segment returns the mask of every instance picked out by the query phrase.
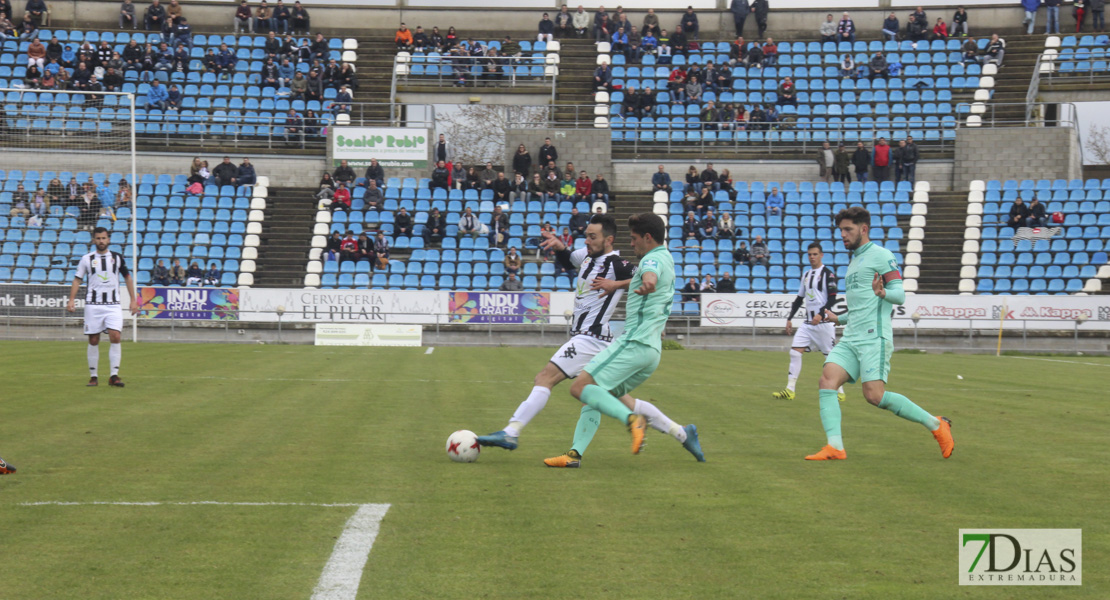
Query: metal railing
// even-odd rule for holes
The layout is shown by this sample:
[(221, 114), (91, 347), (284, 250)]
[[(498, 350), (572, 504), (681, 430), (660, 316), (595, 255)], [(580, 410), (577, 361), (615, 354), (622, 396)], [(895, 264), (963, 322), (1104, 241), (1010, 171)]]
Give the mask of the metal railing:
[[(1044, 105), (1034, 101), (1033, 103), (1000, 103), (988, 102), (960, 103), (956, 105), (956, 111), (960, 117), (957, 121), (957, 128), (1004, 127), (1073, 127), (1078, 130), (1079, 124), (1076, 106), (1072, 103), (1049, 103), (1060, 107), (1055, 117), (1047, 117), (1044, 110), (1037, 108)], [(1019, 112), (1025, 116), (1015, 118), (1008, 115), (999, 116), (999, 113)], [(968, 123), (969, 116), (979, 116), (979, 123)]]
[(554, 103), (559, 67), (558, 63), (534, 57), (497, 57), (496, 70), (489, 71), (484, 58), (439, 56), (433, 57), (423, 57), (417, 62), (414, 57), (394, 56), (390, 100), (395, 102), (398, 85), (425, 85), (448, 88), (444, 91), (455, 89), (492, 88), (540, 88), (550, 91)]
[[(319, 150), (326, 146), (325, 128), (337, 122), (338, 115), (344, 114), (350, 125), (434, 128), (434, 110), (425, 110), (425, 117), (412, 120), (407, 119), (406, 106), (393, 103), (349, 103), (343, 111), (331, 109), (318, 115), (316, 123), (302, 125), (299, 132), (286, 134), (287, 115), (276, 111), (266, 115), (247, 115), (245, 110), (196, 110), (192, 109), (157, 111), (137, 110), (135, 117), (135, 133), (138, 143), (211, 144), (272, 148), (279, 147), (296, 147)], [(16, 147), (40, 147), (52, 141), (64, 143), (68, 149), (75, 144), (94, 145), (107, 140), (122, 140), (131, 135), (131, 113), (118, 111), (113, 113), (55, 110), (40, 104), (23, 104), (5, 103), (4, 144)], [(98, 109), (99, 104), (88, 98), (83, 106)], [(302, 110), (297, 113), (303, 118), (306, 112)], [(331, 107), (334, 101), (322, 106)], [(65, 110), (68, 105), (58, 105)]]
[[(1035, 127), (1046, 128), (1051, 127), (1072, 128), (1076, 133), (1081, 165), (1084, 158), (1084, 151), (1082, 139), (1082, 131), (1077, 108), (1074, 103), (1066, 102), (1040, 103), (1035, 100), (1036, 93), (1031, 89), (1030, 94), (1031, 100), (1025, 103), (999, 103), (989, 102), (961, 103), (957, 105), (957, 129), (1001, 127)], [(1018, 108), (1024, 114), (1023, 118), (997, 117), (998, 111), (1008, 109)], [(979, 123), (968, 124), (969, 116), (979, 116)], [(1055, 115), (1048, 115), (1050, 106), (1055, 107)]]
[(1110, 50), (1096, 49), (1097, 55), (1081, 58), (1072, 56), (1062, 57), (1058, 54), (1039, 54), (1034, 73), (1034, 79), (1044, 79), (1047, 84), (1058, 83), (1110, 83)]
[[(952, 150), (955, 137), (945, 136), (944, 131), (954, 132), (958, 119), (943, 119), (952, 115), (935, 115), (940, 122), (936, 125), (909, 121), (911, 117), (871, 117), (882, 122), (878, 125), (857, 126), (841, 123), (837, 124), (802, 122), (794, 115), (780, 116), (780, 120), (770, 123), (701, 122), (636, 124), (614, 123), (609, 120), (612, 115), (595, 114), (597, 105), (561, 105), (548, 107), (546, 117), (512, 122), (508, 126), (521, 128), (560, 127), (583, 129), (611, 129), (614, 133), (613, 147), (635, 152), (680, 149), (727, 149), (791, 153), (819, 149), (824, 142), (854, 144), (858, 141), (871, 143), (879, 138), (900, 139), (912, 134), (919, 146), (938, 151)], [(617, 137), (615, 132), (626, 132), (634, 135)], [(904, 118), (906, 123), (895, 126), (895, 121)], [(929, 139), (931, 131), (939, 133), (935, 139)]]

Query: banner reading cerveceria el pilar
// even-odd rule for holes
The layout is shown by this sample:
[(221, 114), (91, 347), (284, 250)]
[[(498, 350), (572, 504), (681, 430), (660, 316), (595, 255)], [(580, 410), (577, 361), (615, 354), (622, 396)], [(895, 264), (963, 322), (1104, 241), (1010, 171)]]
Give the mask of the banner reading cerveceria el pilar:
[(342, 160), (347, 160), (350, 167), (367, 167), (372, 159), (376, 159), (381, 166), (423, 169), (429, 166), (430, 134), (427, 128), (344, 127), (332, 127), (329, 136), (329, 154), (333, 166), (338, 166)]

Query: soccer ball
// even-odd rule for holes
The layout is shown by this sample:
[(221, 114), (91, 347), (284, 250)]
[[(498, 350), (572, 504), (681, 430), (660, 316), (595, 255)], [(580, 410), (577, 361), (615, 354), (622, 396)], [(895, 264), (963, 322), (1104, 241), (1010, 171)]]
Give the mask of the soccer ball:
[(447, 455), (452, 461), (468, 463), (474, 462), (478, 459), (480, 451), (480, 445), (478, 444), (476, 434), (468, 430), (458, 430), (451, 434), (448, 439), (446, 445), (446, 449)]

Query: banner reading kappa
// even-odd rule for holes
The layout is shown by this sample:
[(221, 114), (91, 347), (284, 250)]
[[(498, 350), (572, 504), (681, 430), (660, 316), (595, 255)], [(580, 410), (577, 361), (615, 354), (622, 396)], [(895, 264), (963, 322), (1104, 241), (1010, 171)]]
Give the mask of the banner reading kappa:
[(369, 167), (371, 159), (377, 159), (382, 167), (416, 168), (421, 169), (428, 167), (430, 147), (429, 142), (429, 130), (420, 128), (337, 127), (333, 127), (329, 137), (330, 141), (329, 153), (334, 167), (339, 165), (341, 160), (346, 160), (351, 167)]
[[(243, 321), (278, 322), (277, 310), (283, 310), (281, 320), (285, 322), (340, 322), (363, 323), (436, 323), (437, 316), (447, 312), (447, 292), (426, 291), (342, 290), (268, 289), (241, 289), (239, 303), (239, 319)], [(446, 315), (440, 321), (446, 322)]]

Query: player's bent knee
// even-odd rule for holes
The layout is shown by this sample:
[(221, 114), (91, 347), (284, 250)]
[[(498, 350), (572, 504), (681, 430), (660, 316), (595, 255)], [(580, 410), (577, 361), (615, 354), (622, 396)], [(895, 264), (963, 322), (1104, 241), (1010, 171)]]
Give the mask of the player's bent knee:
[(867, 402), (877, 407), (881, 402), (885, 394), (885, 387), (880, 380), (879, 385), (874, 385), (875, 382), (869, 382), (865, 383), (862, 391), (863, 395)]
[(567, 378), (561, 370), (555, 365), (549, 362), (534, 378), (534, 386), (544, 387), (551, 389)]

